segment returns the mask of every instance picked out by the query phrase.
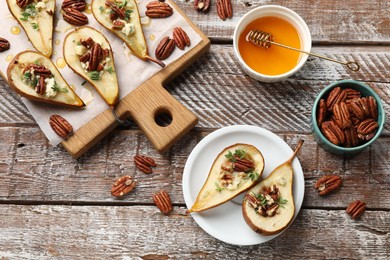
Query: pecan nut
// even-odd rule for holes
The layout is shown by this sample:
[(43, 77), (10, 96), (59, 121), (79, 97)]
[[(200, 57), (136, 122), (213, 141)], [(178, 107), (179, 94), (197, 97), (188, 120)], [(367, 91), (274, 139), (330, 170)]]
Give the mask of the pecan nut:
[(345, 90), (346, 94), (346, 99), (345, 101), (347, 104), (352, 100), (356, 98), (360, 98), (361, 97), (361, 93), (358, 91), (350, 88), (346, 88)]
[(160, 41), (155, 51), (155, 55), (157, 59), (161, 60), (165, 60), (166, 59), (171, 55), (175, 48), (175, 41), (167, 36)]
[(349, 107), (351, 112), (354, 116), (360, 120), (363, 120), (369, 117), (370, 115), (370, 113), (367, 100), (364, 96), (363, 98), (354, 99), (349, 103)]
[(88, 18), (86, 15), (75, 9), (69, 8), (64, 8), (63, 19), (70, 24), (77, 26), (80, 26), (88, 24)]
[(343, 144), (345, 142), (345, 138), (344, 133), (333, 121), (326, 121), (322, 123), (321, 127), (321, 131), (328, 140), (334, 144), (337, 145)]
[(245, 159), (236, 159), (236, 160), (233, 164), (234, 170), (238, 172), (246, 172), (250, 171), (254, 169), (254, 163), (252, 161)]
[(59, 136), (63, 138), (65, 138), (72, 134), (73, 130), (73, 128), (68, 121), (61, 116), (59, 115), (52, 115), (51, 117), (50, 115), (49, 123), (54, 132)]
[(152, 173), (152, 168), (150, 167), (155, 167), (157, 166), (155, 162), (152, 158), (145, 156), (141, 155), (138, 155), (134, 156), (134, 162), (137, 168), (142, 171), (142, 172), (147, 174)]
[(195, 0), (194, 2), (194, 6), (195, 10), (200, 11), (205, 13), (209, 11), (211, 2), (211, 0)]
[(88, 49), (90, 49), (93, 45), (95, 43), (93, 39), (90, 37), (85, 40), (82, 40), (80, 41), (81, 45), (82, 45)]
[(0, 52), (2, 52), (8, 50), (10, 48), (10, 44), (8, 40), (4, 38), (0, 37)]
[(64, 0), (61, 6), (62, 9), (69, 8), (75, 9), (79, 11), (84, 11), (86, 7), (86, 3), (85, 0)]
[(317, 112), (317, 122), (318, 126), (322, 126), (321, 125), (325, 120), (327, 112), (326, 103), (324, 99), (321, 99), (319, 103), (318, 109)]
[(124, 27), (125, 25), (122, 21), (118, 20), (114, 20), (113, 22), (112, 29), (120, 29)]
[(333, 108), (333, 113), (332, 120), (342, 129), (344, 129), (350, 126), (351, 126), (351, 122), (350, 115), (348, 107), (346, 103), (342, 101), (342, 102), (335, 104)]
[(111, 1), (107, 0), (105, 3), (106, 6), (110, 7), (113, 12), (114, 15), (110, 15), (110, 19), (112, 20), (116, 20), (114, 19), (117, 15), (120, 18), (125, 20), (126, 16), (125, 13), (125, 9), (123, 7), (119, 7), (114, 1)]
[(30, 64), (27, 66), (26, 66), (23, 72), (27, 71), (28, 70), (32, 70), (35, 75), (46, 76), (51, 76), (52, 74), (50, 70), (46, 67), (44, 65)]
[(356, 128), (354, 127), (349, 127), (345, 129), (344, 128), (345, 142), (345, 147), (354, 147), (358, 145), (359, 143), (358, 134), (357, 136)]
[(85, 63), (89, 61), (90, 59), (91, 53), (89, 52), (87, 52), (81, 56), (80, 56), (79, 60), (81, 60), (79, 61)]
[(366, 119), (359, 124), (357, 128), (357, 132), (359, 139), (361, 139), (367, 141), (371, 140), (375, 135), (376, 131), (378, 128), (378, 124), (374, 119), (370, 118), (369, 118), (367, 119)]
[(327, 175), (322, 177), (315, 183), (314, 187), (318, 190), (319, 195), (324, 196), (322, 195), (326, 195), (340, 187), (342, 183), (342, 180), (340, 176), (334, 175)]
[(116, 197), (120, 197), (126, 195), (132, 191), (135, 188), (136, 184), (136, 183), (131, 176), (124, 176), (115, 181), (115, 182), (112, 186), (111, 190), (111, 194)]
[(332, 89), (327, 98), (326, 103), (327, 109), (330, 111), (332, 111), (334, 105), (346, 100), (347, 94), (347, 92), (339, 87), (335, 87), (337, 88)]
[(190, 39), (186, 32), (180, 27), (175, 27), (173, 30), (173, 39), (177, 47), (183, 51), (186, 46), (189, 47), (190, 45)]
[(26, 6), (32, 2), (32, 0), (16, 0), (16, 4), (21, 8), (25, 8)]
[(103, 51), (100, 44), (96, 43), (94, 43), (91, 49), (91, 53), (87, 70), (90, 71), (96, 71), (103, 57)]
[(169, 195), (165, 190), (162, 190), (158, 193), (153, 194), (153, 200), (155, 204), (163, 214), (168, 215), (173, 209), (173, 208)]
[(219, 17), (223, 20), (226, 20), (226, 18), (232, 18), (233, 14), (231, 0), (217, 0), (217, 13)]
[(367, 103), (370, 116), (372, 118), (376, 120), (377, 120), (378, 116), (378, 111), (376, 99), (371, 96), (370, 96), (368, 97), (367, 98)]
[(352, 219), (356, 219), (360, 217), (364, 214), (366, 207), (366, 203), (358, 200), (356, 201), (354, 201), (349, 204), (346, 210), (346, 213), (350, 215)]
[(169, 4), (162, 2), (156, 1), (152, 1), (146, 5), (146, 8), (145, 15), (151, 18), (163, 18), (171, 16), (173, 14), (173, 10), (171, 6)]
[(46, 86), (45, 77), (41, 76), (38, 81), (37, 85), (35, 86), (35, 90), (37, 94), (41, 95), (45, 94), (46, 90)]

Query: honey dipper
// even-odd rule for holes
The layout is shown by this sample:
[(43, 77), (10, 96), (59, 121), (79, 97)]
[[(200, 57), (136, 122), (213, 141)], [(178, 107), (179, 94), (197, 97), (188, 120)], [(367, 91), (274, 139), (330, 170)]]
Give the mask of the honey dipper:
[(360, 67), (357, 62), (353, 61), (344, 62), (337, 60), (321, 55), (313, 53), (308, 52), (278, 43), (273, 41), (273, 37), (272, 34), (263, 31), (257, 30), (252, 30), (246, 35), (246, 40), (254, 44), (263, 48), (269, 48), (272, 44), (285, 48), (303, 53), (320, 58), (328, 60), (334, 62), (345, 65), (351, 70), (353, 71), (357, 71), (361, 68)]

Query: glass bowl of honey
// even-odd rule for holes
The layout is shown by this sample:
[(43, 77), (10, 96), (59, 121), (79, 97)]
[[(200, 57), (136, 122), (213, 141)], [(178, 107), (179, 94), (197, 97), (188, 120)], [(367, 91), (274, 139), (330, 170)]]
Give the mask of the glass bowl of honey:
[(275, 82), (283, 80), (292, 75), (302, 67), (308, 58), (308, 55), (272, 44), (265, 48), (256, 45), (248, 40), (248, 34), (253, 30), (259, 30), (271, 34), (274, 42), (278, 43), (308, 52), (311, 50), (311, 35), (308, 27), (304, 20), (295, 12), (288, 8), (276, 5), (264, 5), (250, 11), (242, 17), (235, 28), (233, 41), (234, 51), (242, 68), (248, 75), (257, 80), (264, 82)]

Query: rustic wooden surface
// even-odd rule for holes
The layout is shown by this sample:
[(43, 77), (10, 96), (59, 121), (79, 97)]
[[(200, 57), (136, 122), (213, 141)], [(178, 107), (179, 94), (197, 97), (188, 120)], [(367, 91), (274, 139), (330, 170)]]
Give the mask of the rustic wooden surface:
[[(0, 257), (6, 259), (99, 259), (111, 259), (226, 258), (230, 259), (291, 258), (327, 259), (331, 258), (368, 259), (390, 259), (390, 128), (387, 122), (382, 135), (374, 145), (353, 158), (343, 158), (329, 154), (316, 144), (310, 132), (310, 112), (314, 100), (323, 87), (336, 80), (351, 78), (364, 81), (374, 89), (382, 99), (386, 113), (386, 121), (390, 123), (390, 20), (388, 13), (390, 2), (377, 0), (311, 1), (258, 0), (254, 1), (233, 1), (234, 18), (226, 21), (219, 20), (214, 4), (209, 14), (196, 13), (189, 2), (177, 3), (212, 41), (211, 50), (166, 86), (167, 90), (199, 117), (198, 125), (165, 153), (159, 154), (132, 121), (116, 130), (78, 160), (72, 159), (62, 147), (51, 147), (18, 96), (14, 94), (4, 82), (0, 83)], [(293, 147), (301, 137), (306, 141), (299, 156), (304, 172), (306, 189), (302, 210), (291, 227), (276, 239), (258, 246), (240, 247), (229, 245), (210, 237), (186, 214), (181, 184), (183, 170), (187, 157), (197, 143), (206, 135), (219, 128), (237, 124), (246, 124), (264, 127), (276, 133)], [(340, 65), (311, 58), (297, 74), (285, 81), (273, 84), (257, 82), (243, 73), (234, 56), (232, 45), (232, 34), (236, 23), (245, 12), (263, 4), (281, 4), (296, 11), (306, 20), (312, 33), (314, 51), (340, 59), (355, 58), (363, 67), (358, 73), (350, 72)], [(344, 181), (342, 188), (326, 198), (319, 197), (311, 186), (319, 177), (330, 173), (340, 174)], [(133, 175), (138, 181), (137, 189), (123, 200), (114, 199), (109, 192), (113, 180), (125, 174)], [(153, 204), (151, 194), (163, 188), (168, 191), (175, 206), (173, 215), (163, 216)], [(156, 159), (158, 165), (153, 174), (145, 175), (135, 168), (132, 158), (136, 153), (147, 154)], [(358, 221), (352, 221), (345, 213), (346, 204), (355, 199), (365, 200), (368, 208), (364, 216)]]

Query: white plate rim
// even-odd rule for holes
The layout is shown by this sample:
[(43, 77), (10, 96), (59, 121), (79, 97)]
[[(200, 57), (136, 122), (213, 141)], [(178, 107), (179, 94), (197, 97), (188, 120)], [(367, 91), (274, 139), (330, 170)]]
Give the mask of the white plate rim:
[[(191, 191), (190, 184), (191, 170), (198, 156), (207, 146), (209, 144), (217, 138), (222, 137), (226, 135), (235, 133), (240, 134), (247, 132), (268, 138), (278, 142), (282, 149), (288, 151), (290, 155), (294, 152), (289, 145), (281, 138), (272, 132), (261, 127), (248, 125), (235, 125), (221, 128), (211, 133), (205, 137), (194, 147), (187, 160), (184, 168), (182, 182), (183, 195), (187, 208), (190, 208), (194, 202), (190, 193)], [(240, 240), (240, 236), (228, 237), (224, 237), (222, 233), (213, 231), (207, 227), (207, 220), (202, 215), (202, 213), (191, 213), (191, 215), (195, 221), (205, 232), (221, 241), (230, 244), (243, 246), (244, 245), (255, 245), (263, 243), (273, 239), (283, 233), (287, 228), (278, 234), (271, 236), (265, 236), (257, 233), (259, 239), (255, 239), (252, 241), (246, 241), (244, 242)], [(295, 208), (295, 212), (293, 220), (290, 225), (293, 223), (299, 212), (302, 206), (305, 189), (304, 177), (302, 168), (298, 158), (296, 157), (293, 161), (292, 165), (294, 170), (294, 185), (298, 185), (300, 189), (293, 189)], [(280, 164), (286, 161), (289, 158), (282, 158)], [(226, 147), (235, 143), (225, 143), (225, 148)], [(205, 172), (204, 181), (207, 177), (208, 172)], [(215, 158), (210, 158), (211, 165)], [(269, 174), (269, 173), (263, 173), (263, 177)], [(242, 142), (239, 139), (236, 143)]]

